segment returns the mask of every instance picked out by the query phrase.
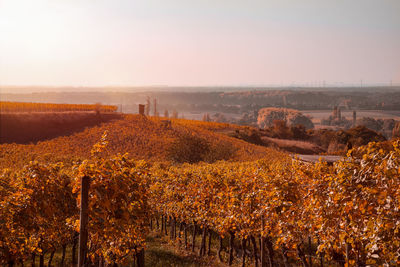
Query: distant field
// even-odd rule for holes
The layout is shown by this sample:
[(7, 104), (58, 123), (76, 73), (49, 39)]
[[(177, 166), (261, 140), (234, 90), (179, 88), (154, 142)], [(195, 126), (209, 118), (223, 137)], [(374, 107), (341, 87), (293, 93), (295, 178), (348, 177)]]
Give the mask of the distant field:
[(227, 113), (213, 111), (207, 112), (208, 111), (200, 112), (190, 112), (186, 111), (179, 114), (179, 117), (182, 117), (182, 114), (185, 119), (194, 120), (202, 120), (204, 115), (204, 114), (208, 113), (211, 117), (215, 114), (218, 113), (222, 114), (225, 118), (229, 120), (232, 119), (240, 119), (240, 118), (242, 115), (243, 114)]
[[(395, 111), (391, 110), (392, 111), (372, 110), (356, 110), (357, 114), (357, 119), (364, 117), (371, 117), (377, 119), (389, 119), (400, 120), (400, 110)], [(304, 110), (306, 111), (301, 111), (303, 114), (311, 116), (313, 122), (319, 124), (321, 121), (321, 119), (327, 118), (332, 114), (332, 110)], [(353, 110), (341, 110), (341, 114), (348, 119), (352, 120), (353, 114)]]

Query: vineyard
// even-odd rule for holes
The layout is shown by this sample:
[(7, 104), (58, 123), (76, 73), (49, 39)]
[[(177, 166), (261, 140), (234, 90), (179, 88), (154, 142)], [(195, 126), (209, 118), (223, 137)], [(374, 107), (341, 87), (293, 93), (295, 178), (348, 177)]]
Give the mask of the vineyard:
[[(240, 261), (243, 266), (333, 265), (350, 266), (383, 265), (394, 266), (400, 263), (400, 141), (393, 141), (391, 150), (384, 150), (379, 143), (373, 143), (350, 152), (346, 158), (330, 167), (322, 162), (313, 165), (294, 160), (280, 152), (270, 153), (262, 160), (237, 162), (217, 161), (213, 163), (179, 164), (170, 162), (154, 163), (133, 160), (127, 154), (111, 155), (104, 153), (110, 145), (106, 134), (94, 145), (87, 159), (76, 161), (72, 164), (31, 162), (20, 169), (4, 169), (0, 178), (0, 262), (9, 266), (21, 263), (35, 262), (35, 256), (39, 256), (39, 266), (44, 266), (44, 254), (50, 254), (49, 266), (56, 251), (62, 251), (61, 266), (66, 262), (66, 247), (72, 247), (73, 253), (69, 262), (77, 263), (77, 239), (79, 228), (79, 215), (81, 182), (83, 177), (90, 178), (89, 201), (88, 248), (86, 252), (86, 265), (127, 264), (135, 259), (139, 267), (143, 265), (143, 253), (146, 247), (145, 237), (152, 231), (161, 231), (182, 246), (204, 256), (210, 253), (210, 246), (216, 239), (219, 245), (217, 255), (221, 262), (228, 264)], [(196, 243), (196, 236), (200, 236), (200, 243)]]
[(29, 112), (70, 112), (74, 111), (85, 112), (90, 112), (94, 111), (103, 112), (117, 112), (117, 107), (112, 105), (90, 104), (65, 104), (43, 103), (36, 103), (14, 102), (0, 101), (0, 113)]
[[(242, 161), (250, 161), (258, 159), (267, 154), (275, 154), (275, 150), (265, 147), (258, 146), (218, 133), (217, 130), (229, 127), (239, 128), (239, 126), (216, 123), (206, 123), (199, 121), (193, 121), (181, 119), (171, 119), (171, 126), (165, 125), (162, 119), (136, 115), (123, 115), (121, 119), (107, 122), (67, 136), (61, 136), (48, 140), (44, 140), (34, 144), (24, 144), (8, 143), (0, 144), (0, 168), (21, 168), (32, 160), (50, 163), (56, 163), (60, 161), (67, 165), (71, 165), (73, 161), (89, 158), (91, 148), (101, 137), (104, 132), (108, 131), (108, 146), (103, 152), (104, 156), (110, 157), (119, 153), (129, 153), (130, 157), (138, 160), (142, 159), (151, 162), (163, 162), (176, 160), (181, 161), (181, 156), (191, 156), (191, 161), (200, 160), (210, 162), (217, 160)], [(32, 124), (20, 130), (22, 134), (31, 136)], [(198, 143), (203, 144), (203, 150), (198, 151)], [(65, 120), (58, 119), (65, 125)], [(63, 125), (55, 125), (60, 129)]]

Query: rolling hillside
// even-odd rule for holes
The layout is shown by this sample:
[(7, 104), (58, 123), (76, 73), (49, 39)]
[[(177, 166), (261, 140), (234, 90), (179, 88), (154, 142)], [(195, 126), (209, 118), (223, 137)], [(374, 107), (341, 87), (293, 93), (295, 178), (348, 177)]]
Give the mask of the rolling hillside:
[(184, 162), (188, 156), (193, 156), (193, 161), (204, 161), (211, 162), (219, 160), (240, 161), (252, 160), (264, 157), (273, 153), (279, 153), (272, 149), (251, 144), (223, 134), (224, 129), (240, 129), (240, 126), (218, 123), (210, 123), (180, 119), (174, 119), (167, 121), (163, 119), (134, 115), (126, 115), (121, 119), (104, 123), (99, 126), (92, 127), (68, 136), (58, 137), (50, 140), (40, 141), (35, 144), (0, 144), (0, 168), (17, 168), (32, 160), (44, 160), (48, 162), (62, 161), (68, 164), (75, 160), (89, 157), (92, 146), (99, 141), (102, 135), (107, 132), (108, 147), (103, 153), (108, 154), (127, 153), (135, 159), (144, 159), (152, 161), (171, 161)]

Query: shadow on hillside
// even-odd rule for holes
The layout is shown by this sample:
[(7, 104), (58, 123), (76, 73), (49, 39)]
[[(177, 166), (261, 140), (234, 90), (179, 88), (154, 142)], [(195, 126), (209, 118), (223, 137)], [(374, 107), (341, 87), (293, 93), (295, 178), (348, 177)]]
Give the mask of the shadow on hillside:
[(82, 131), (87, 127), (93, 127), (102, 123), (117, 119), (121, 119), (123, 115), (116, 113), (107, 113), (97, 114), (93, 112), (55, 112), (53, 113), (16, 113), (0, 114), (0, 143), (13, 143), (24, 144), (33, 143), (50, 139), (60, 136), (67, 136)]

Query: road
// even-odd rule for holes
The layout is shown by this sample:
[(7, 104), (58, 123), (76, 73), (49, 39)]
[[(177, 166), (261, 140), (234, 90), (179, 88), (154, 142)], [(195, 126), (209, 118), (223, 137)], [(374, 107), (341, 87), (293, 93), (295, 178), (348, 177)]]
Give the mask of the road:
[(338, 161), (343, 158), (342, 156), (328, 155), (308, 155), (296, 154), (292, 154), (292, 157), (297, 157), (301, 160), (306, 162), (310, 162), (314, 163), (318, 162), (320, 158), (324, 161), (331, 163)]

